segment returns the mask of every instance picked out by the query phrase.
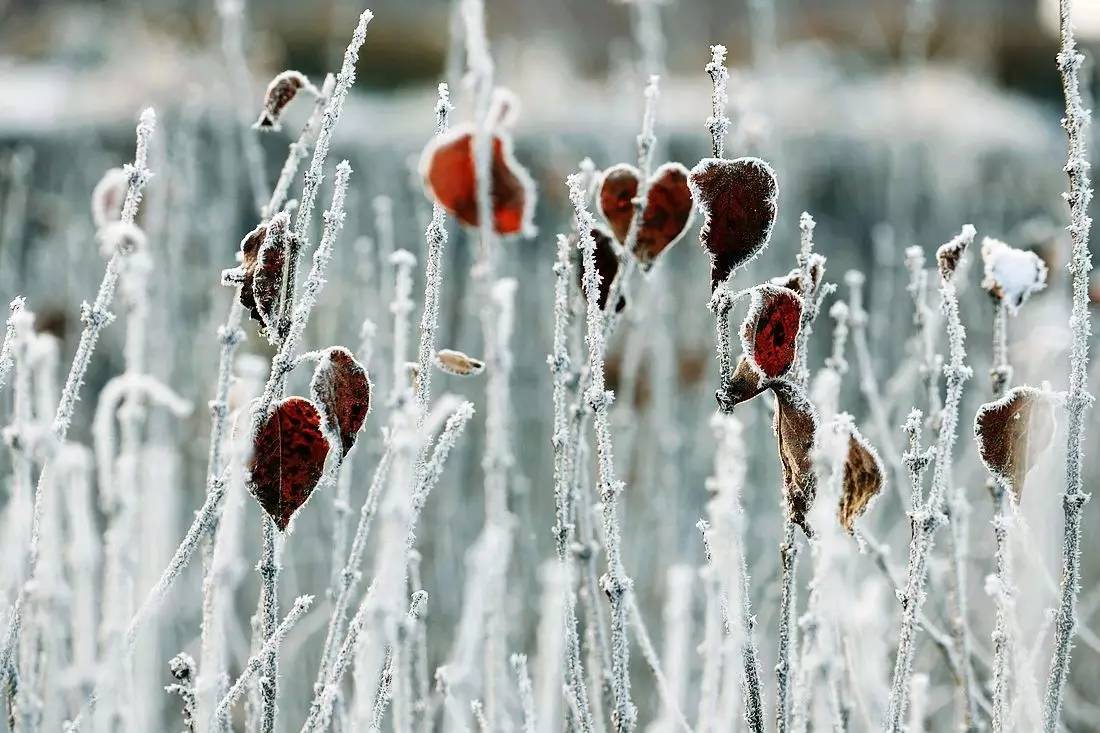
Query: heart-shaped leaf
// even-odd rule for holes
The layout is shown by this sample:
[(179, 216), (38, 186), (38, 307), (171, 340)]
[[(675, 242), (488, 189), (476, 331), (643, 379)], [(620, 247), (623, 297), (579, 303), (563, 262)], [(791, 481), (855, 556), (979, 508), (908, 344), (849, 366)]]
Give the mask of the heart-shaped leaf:
[(331, 347), (324, 352), (315, 369), (310, 386), (311, 397), (322, 409), (325, 419), (325, 425), (330, 434), (339, 437), (342, 450), (342, 457), (346, 457), (370, 411), (371, 385), (368, 373), (347, 349), (342, 347)]
[(787, 518), (801, 527), (808, 537), (813, 535), (806, 518), (816, 494), (816, 477), (813, 470), (811, 455), (815, 443), (817, 426), (816, 411), (802, 390), (795, 383), (785, 380), (775, 380), (767, 384), (776, 396), (777, 406), (774, 429), (778, 442), (778, 450), (783, 469), (783, 487)]
[[(650, 267), (659, 255), (676, 243), (686, 231), (692, 219), (693, 205), (687, 169), (679, 163), (671, 162), (663, 165), (651, 176), (647, 190), (646, 205), (636, 237), (633, 253), (644, 268)], [(618, 164), (604, 172), (598, 196), (600, 207), (616, 238), (621, 244), (625, 244), (635, 211), (633, 201), (638, 192), (639, 174), (637, 169), (627, 164)]]
[[(428, 192), (435, 200), (466, 226), (477, 227), (479, 222), (474, 152), (474, 130), (469, 124), (455, 128), (431, 141), (423, 152), (420, 164), (420, 171)], [(491, 181), (490, 192), (495, 232), (503, 235), (519, 233), (531, 227), (535, 200), (534, 184), (526, 169), (517, 162), (513, 154), (511, 136), (503, 131), (492, 133), (492, 158), (490, 170)]]
[(992, 476), (1007, 486), (1016, 502), (1020, 501), (1026, 475), (1043, 451), (1050, 445), (1055, 427), (1051, 399), (1038, 389), (1028, 386), (1020, 386), (1012, 389), (1001, 399), (980, 406), (975, 421), (975, 436), (981, 459)]
[(790, 289), (770, 284), (762, 284), (752, 289), (752, 299), (749, 311), (741, 327), (741, 335), (743, 350), (753, 366), (766, 378), (777, 378), (786, 374), (794, 363), (797, 336), (800, 326), (802, 307), (801, 298)]
[(838, 517), (841, 525), (850, 534), (854, 533), (854, 521), (864, 513), (872, 499), (881, 491), (885, 476), (880, 458), (872, 446), (855, 427), (851, 425), (848, 440), (848, 450), (843, 469), (842, 491), (839, 506)]
[(248, 489), (274, 521), (279, 530), (285, 531), (295, 513), (306, 502), (321, 478), (330, 446), (321, 429), (321, 417), (316, 407), (308, 400), (298, 397), (291, 397), (276, 404), (253, 438), (253, 453), (247, 468), (246, 484)]
[(694, 200), (704, 218), (699, 240), (710, 255), (712, 290), (735, 270), (753, 259), (768, 243), (776, 217), (778, 189), (775, 174), (766, 162), (757, 158), (745, 157), (732, 160), (713, 158), (702, 159), (690, 173), (689, 183)]

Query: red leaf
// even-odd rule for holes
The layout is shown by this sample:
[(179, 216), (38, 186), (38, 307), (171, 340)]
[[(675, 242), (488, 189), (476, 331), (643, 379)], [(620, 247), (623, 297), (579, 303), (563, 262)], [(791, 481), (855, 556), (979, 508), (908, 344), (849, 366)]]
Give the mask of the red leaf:
[(712, 290), (729, 276), (732, 271), (748, 262), (767, 245), (776, 216), (778, 188), (774, 173), (767, 163), (757, 158), (745, 157), (732, 160), (712, 158), (702, 159), (691, 172), (689, 182), (694, 199), (705, 219), (700, 234), (701, 243), (711, 256), (712, 270)]
[(275, 328), (282, 311), (282, 302), (284, 287), (284, 270), (286, 255), (285, 238), (272, 236), (261, 245), (252, 278), (252, 290), (255, 306), (250, 312), (250, 317), (261, 322), (271, 331)]
[(740, 330), (745, 354), (765, 378), (776, 378), (785, 374), (793, 365), (802, 309), (801, 299), (790, 289), (770, 284), (764, 284), (752, 289), (752, 304)]
[[(693, 211), (692, 195), (687, 181), (688, 171), (682, 164), (672, 162), (662, 165), (650, 179), (646, 206), (637, 235), (633, 252), (643, 267), (649, 267), (661, 253), (676, 243), (689, 227)], [(634, 167), (626, 164), (619, 164), (605, 171), (599, 191), (600, 207), (619, 243), (625, 243), (634, 214), (633, 200), (638, 190), (639, 173)]]
[(346, 456), (354, 444), (357, 434), (362, 427), (370, 410), (371, 384), (367, 372), (345, 347), (332, 347), (327, 350), (317, 365), (310, 386), (312, 399), (323, 408), (326, 426), (330, 433), (339, 437), (342, 449), (342, 458)]
[(320, 427), (320, 413), (310, 401), (297, 397), (292, 397), (276, 404), (272, 412), (254, 436), (253, 454), (249, 462), (246, 480), (248, 489), (274, 521), (280, 530), (285, 530), (296, 511), (306, 502), (321, 478), (329, 448), (329, 444)]
[(993, 476), (1008, 487), (1015, 501), (1020, 501), (1026, 475), (1042, 452), (1050, 445), (1055, 427), (1051, 400), (1039, 390), (1028, 386), (1012, 388), (1002, 399), (981, 405), (975, 420), (975, 435), (982, 461)]
[[(456, 128), (430, 142), (422, 154), (420, 170), (429, 194), (462, 223), (470, 227), (477, 227), (479, 222), (473, 146), (473, 127), (466, 125)], [(527, 171), (513, 157), (511, 137), (501, 130), (492, 135), (491, 197), (495, 231), (499, 234), (516, 234), (530, 227), (535, 199), (533, 183)]]

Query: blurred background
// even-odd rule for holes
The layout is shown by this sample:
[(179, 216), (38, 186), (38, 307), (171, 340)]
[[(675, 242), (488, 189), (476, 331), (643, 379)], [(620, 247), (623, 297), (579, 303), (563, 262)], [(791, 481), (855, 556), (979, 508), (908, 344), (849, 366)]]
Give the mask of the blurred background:
[[(818, 223), (816, 241), (842, 300), (849, 268), (865, 273), (870, 347), (891, 427), (899, 424), (921, 393), (903, 251), (917, 244), (929, 257), (963, 225), (1038, 253), (1050, 267), (1049, 285), (1008, 326), (1016, 382), (1066, 386), (1069, 302), (1061, 80), (1057, 72), (1057, 4), (1046, 0), (941, 0), (719, 1), (485, 0), (497, 83), (516, 92), (523, 105), (514, 131), (517, 157), (533, 174), (539, 191), (535, 236), (502, 243), (501, 275), (516, 277), (510, 506), (519, 527), (507, 599), (509, 649), (532, 649), (539, 612), (539, 566), (553, 556), (551, 385), (545, 358), (551, 348), (554, 236), (572, 228), (564, 179), (587, 156), (600, 168), (634, 159), (646, 77), (661, 73), (657, 159), (693, 163), (709, 153), (709, 44), (729, 48), (731, 137), (726, 154), (757, 154), (772, 163), (780, 182), (779, 219), (768, 251), (738, 281), (744, 287), (795, 267), (799, 212), (810, 211)], [(210, 397), (217, 364), (217, 331), (232, 293), (220, 285), (220, 270), (234, 266), (239, 241), (255, 224), (255, 200), (272, 182), (311, 105), (293, 102), (280, 132), (251, 132), (268, 80), (283, 69), (298, 69), (317, 84), (338, 65), (362, 6), (349, 0), (166, 0), (79, 2), (0, 0), (0, 300), (26, 295), (39, 329), (61, 338), (62, 365), (75, 346), (80, 301), (92, 298), (102, 270), (88, 198), (104, 170), (131, 160), (136, 115), (151, 104), (160, 120), (149, 164), (154, 173), (142, 217), (154, 263), (150, 286), (149, 370), (200, 408), (184, 420), (150, 412), (149, 444), (163, 447), (168, 476), (140, 489), (143, 499), (164, 504), (143, 532), (138, 588), (150, 585), (201, 500)], [(368, 446), (357, 453), (351, 503), (358, 508), (378, 453), (390, 378), (392, 270), (386, 256), (399, 247), (421, 258), (430, 205), (415, 171), (421, 150), (432, 135), (437, 82), (451, 83), (458, 123), (471, 117), (461, 23), (454, 4), (441, 0), (376, 0), (353, 92), (337, 130), (331, 162), (346, 156), (354, 169), (347, 225), (307, 343), (359, 345), (365, 318), (375, 326), (373, 374), (378, 390)], [(715, 445), (709, 422), (716, 378), (706, 262), (693, 231), (662, 259), (662, 276), (641, 283), (608, 359), (620, 470), (627, 482), (625, 558), (659, 646), (672, 567), (703, 562), (696, 522), (703, 515)], [(433, 666), (446, 659), (464, 606), (465, 554), (481, 529), (483, 415), (479, 415), (426, 511), (420, 542)], [(992, 567), (991, 507), (971, 434), (974, 411), (987, 397), (992, 314), (975, 256), (962, 302), (974, 376), (963, 404), (956, 474), (972, 503), (968, 598), (979, 652), (988, 655), (993, 605), (982, 584)], [(746, 529), (764, 670), (774, 663), (777, 550), (781, 529), (769, 410), (757, 401), (741, 408), (750, 446)], [(1040, 638), (1060, 571), (1063, 436), (1060, 431), (1025, 495), (1020, 615), (1026, 639)], [(1100, 652), (1100, 605), (1097, 506), (1086, 507), (1081, 643), (1075, 653), (1065, 720), (1069, 731), (1100, 730)], [(176, 703), (157, 692), (168, 680), (167, 659), (196, 640), (198, 575), (177, 589), (176, 613), (143, 644), (148, 731), (178, 725)], [(480, 353), (477, 307), (468, 278), (476, 240), (452, 224), (446, 259), (440, 346)], [(331, 555), (329, 497), (319, 497), (299, 516), (285, 562), (284, 602), (306, 591), (323, 596)], [(851, 613), (882, 645), (864, 653), (875, 667), (890, 662), (897, 608), (869, 559), (857, 557)], [(105, 332), (70, 438), (89, 445), (95, 394), (123, 366), (121, 326)], [(310, 679), (327, 614), (321, 610), (294, 630), (283, 668), (286, 679)], [(910, 529), (892, 488), (866, 519), (902, 569)], [(923, 647), (918, 662), (931, 676), (928, 729), (946, 730), (952, 689), (935, 651)], [(1078, 41), (1089, 57), (1083, 78), (1087, 106), (1097, 86), (1090, 56), (1100, 42), (1100, 2), (1078, 0)], [(243, 662), (256, 584), (248, 548), (237, 584)], [(852, 356), (841, 405), (866, 426), (869, 413)], [(1094, 409), (1086, 442), (1087, 488), (1099, 479), (1100, 426)], [(304, 682), (285, 686), (287, 720), (298, 721), (311, 695)], [(484, 405), (483, 383), (440, 376), (438, 384)], [(815, 369), (829, 351), (831, 324), (823, 315), (810, 351)], [(863, 428), (884, 453), (900, 452), (903, 436)], [(271, 355), (249, 324), (245, 354)], [(941, 551), (930, 583), (942, 592), (947, 562)], [(259, 538), (258, 515), (250, 502), (245, 536)], [(244, 161), (253, 151), (263, 159), (259, 182)], [(641, 694), (643, 721), (657, 716), (657, 703)], [(1031, 662), (1040, 683), (1045, 680), (1046, 652)], [(638, 667), (637, 686), (653, 690), (647, 671)]]

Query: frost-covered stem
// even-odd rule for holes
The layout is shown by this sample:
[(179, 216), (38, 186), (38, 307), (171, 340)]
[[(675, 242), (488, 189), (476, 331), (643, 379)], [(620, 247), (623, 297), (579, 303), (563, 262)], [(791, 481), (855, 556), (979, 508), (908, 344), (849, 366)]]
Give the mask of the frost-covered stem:
[(287, 201), (289, 190), (297, 174), (301, 163), (306, 157), (318, 131), (318, 127), (335, 87), (336, 79), (332, 74), (327, 74), (320, 93), (316, 98), (312, 112), (299, 134), (298, 138), (289, 145), (288, 153), (268, 202), (262, 209), (261, 216), (265, 222), (281, 210)]
[(221, 24), (221, 39), (225, 65), (229, 76), (232, 94), (237, 103), (238, 131), (256, 211), (262, 211), (265, 190), (263, 154), (259, 142), (251, 128), (251, 118), (252, 80), (248, 68), (244, 45), (244, 0), (218, 0), (216, 7)]
[(1007, 339), (1007, 328), (1008, 312), (1007, 305), (1000, 299), (996, 299), (993, 326), (992, 361), (990, 372), (993, 400), (999, 399), (1003, 396), (1005, 389), (1012, 379), (1012, 367), (1008, 360)]
[[(927, 500), (919, 502), (920, 477), (928, 463), (928, 455), (919, 450), (919, 411), (911, 412), (905, 427), (910, 436), (910, 450), (905, 457), (914, 485), (913, 510), (911, 514), (913, 528), (905, 589), (902, 598), (902, 617), (886, 726), (891, 733), (901, 731), (909, 699), (912, 664), (915, 648), (914, 630), (917, 616), (923, 606), (928, 565), (927, 561), (932, 549), (935, 531), (944, 521), (945, 504), (963, 386), (972, 373), (965, 363), (965, 331), (961, 323), (953, 266), (945, 267), (941, 264), (941, 305), (947, 327), (949, 360), (944, 369), (946, 392), (941, 421), (932, 457), (933, 474)], [(949, 252), (954, 259), (960, 259), (973, 240), (975, 233), (973, 226), (965, 225), (959, 235), (941, 249)], [(960, 671), (969, 665), (969, 659), (959, 659)], [(967, 686), (963, 691), (969, 700), (973, 691)]]
[[(110, 256), (93, 304), (82, 303), (81, 320), (84, 324), (73, 360), (70, 367), (52, 423), (50, 439), (55, 447), (65, 441), (84, 379), (102, 329), (114, 319), (109, 311), (117, 286), (124, 252), (117, 248)], [(28, 583), (33, 582), (36, 574), (44, 487), (48, 484), (51, 461), (48, 455), (40, 471), (34, 498), (29, 547), (27, 551), (25, 581), (10, 609), (6, 633), (0, 652), (0, 670), (7, 670), (19, 636)], [(142, 198), (145, 185), (152, 175), (147, 166), (149, 142), (155, 128), (156, 118), (151, 107), (142, 112), (136, 131), (135, 161), (125, 167), (129, 180), (121, 214), (121, 222), (130, 226), (134, 223)]]
[(1010, 545), (1008, 541), (1009, 518), (1006, 513), (1007, 491), (1003, 483), (994, 479), (992, 487), (994, 506), (993, 529), (996, 546), (994, 557), (997, 582), (995, 591), (996, 615), (992, 635), (994, 646), (993, 671), (991, 683), (993, 698), (992, 726), (994, 733), (1011, 730), (1010, 716), (1010, 665), (1015, 652), (1015, 641), (1010, 627), (1009, 616), (1013, 610), (1015, 588), (1012, 579)]
[(795, 666), (795, 650), (797, 646), (796, 616), (797, 612), (797, 562), (799, 551), (795, 524), (788, 520), (784, 527), (784, 538), (780, 548), (781, 587), (780, 594), (779, 645), (775, 669), (777, 686), (775, 719), (777, 733), (784, 733), (790, 728), (790, 704), (791, 682), (798, 675)]
[[(416, 265), (416, 258), (407, 250), (402, 249), (392, 253), (387, 261), (394, 267), (394, 296), (389, 308), (394, 317), (394, 326), (392, 342), (392, 368), (394, 395), (403, 394), (406, 377), (408, 354), (409, 317), (415, 307), (411, 297), (412, 289), (412, 271)], [(420, 371), (417, 378), (425, 373)]]
[(711, 45), (712, 60), (705, 67), (706, 73), (710, 76), (712, 84), (711, 113), (707, 120), (706, 124), (712, 139), (712, 158), (722, 158), (724, 154), (724, 141), (731, 123), (725, 111), (728, 104), (727, 85), (729, 74), (725, 66), (726, 48), (722, 45)]
[(0, 389), (4, 386), (7, 376), (14, 364), (12, 353), (15, 333), (15, 323), (19, 314), (25, 307), (25, 297), (16, 297), (9, 305), (10, 315), (6, 323), (5, 336), (0, 351)]
[(513, 654), (509, 659), (517, 679), (517, 689), (523, 715), (523, 733), (536, 733), (536, 724), (533, 689), (530, 675), (528, 671), (527, 656), (523, 654)]
[(623, 564), (618, 505), (619, 496), (625, 487), (623, 482), (616, 477), (608, 412), (614, 394), (606, 389), (604, 377), (604, 343), (602, 325), (603, 314), (599, 306), (599, 277), (595, 263), (595, 242), (591, 234), (595, 222), (587, 208), (580, 176), (574, 174), (569, 177), (569, 190), (575, 213), (584, 273), (583, 285), (587, 301), (586, 335), (591, 381), (585, 397), (592, 407), (598, 458), (597, 464), (607, 558), (607, 571), (601, 579), (601, 586), (610, 599), (611, 611), (610, 635), (612, 655), (612, 683), (615, 699), (615, 710), (612, 716), (614, 729), (619, 732), (633, 730), (637, 712), (630, 698), (628, 618), (632, 583)]
[(1093, 399), (1087, 391), (1087, 375), (1090, 320), (1088, 288), (1092, 264), (1089, 249), (1091, 220), (1087, 212), (1092, 195), (1086, 146), (1089, 112), (1084, 110), (1077, 74), (1085, 57), (1078, 52), (1073, 35), (1071, 14), (1072, 0), (1060, 0), (1061, 51), (1058, 56), (1066, 105), (1066, 114), (1063, 120), (1068, 142), (1068, 159), (1065, 169), (1069, 178), (1069, 190), (1065, 197), (1070, 206), (1070, 220), (1072, 289), (1070, 374), (1067, 401), (1067, 431), (1066, 490), (1063, 496), (1065, 520), (1063, 540), (1063, 565), (1060, 598), (1055, 626), (1054, 648), (1044, 703), (1044, 731), (1052, 733), (1058, 726), (1074, 637), (1077, 625), (1076, 607), (1080, 578), (1081, 527), (1083, 508), (1091, 495), (1083, 492), (1083, 453), (1086, 423), (1085, 414)]
[[(422, 308), (418, 354), (419, 372), (415, 389), (416, 401), (423, 415), (426, 411), (431, 398), (432, 359), (436, 349), (436, 336), (439, 324), (440, 304), (443, 278), (442, 263), (443, 252), (448, 240), (445, 224), (445, 211), (439, 203), (434, 202), (431, 220), (425, 232), (425, 287)], [(437, 138), (448, 130), (449, 115), (452, 109), (448, 86), (441, 82), (438, 87), (438, 98), (435, 108)]]
[(231, 709), (244, 693), (249, 682), (260, 670), (264, 663), (264, 659), (271, 653), (275, 651), (294, 625), (309, 609), (313, 600), (313, 596), (306, 595), (296, 598), (292, 608), (260, 649), (247, 660), (240, 675), (223, 698), (219, 701), (215, 710), (215, 719), (226, 717)]
[(942, 365), (942, 358), (935, 350), (935, 335), (933, 329), (933, 313), (927, 302), (928, 274), (924, 267), (925, 257), (922, 249), (918, 246), (913, 246), (906, 249), (906, 266), (910, 272), (910, 278), (907, 289), (914, 301), (914, 314), (913, 321), (917, 331), (922, 361), (920, 368), (921, 374), (924, 379), (928, 403), (927, 414), (932, 424), (937, 425), (941, 408), (938, 378)]
[(376, 733), (381, 730), (387, 708), (393, 698), (398, 698), (394, 704), (393, 725), (395, 731), (409, 731), (407, 710), (405, 710), (403, 696), (396, 694), (396, 687), (403, 682), (400, 678), (402, 663), (402, 659), (406, 656), (408, 637), (420, 618), (428, 594), (421, 590), (413, 593), (404, 621), (397, 629), (397, 639), (387, 650), (386, 660), (381, 672), (369, 730), (372, 733)]
[[(572, 580), (574, 573), (574, 556), (570, 549), (575, 533), (576, 512), (574, 486), (576, 434), (569, 416), (569, 402), (570, 386), (574, 373), (569, 351), (569, 334), (571, 317), (570, 290), (573, 279), (569, 238), (559, 234), (556, 262), (554, 266), (555, 282), (553, 348), (548, 358), (553, 384), (553, 434), (551, 439), (554, 455), (554, 486), (556, 519), (553, 531), (558, 559), (563, 579), (565, 639), (564, 672), (565, 685), (581, 729), (585, 733), (590, 733), (593, 726), (581, 653), (576, 608), (576, 593)], [(550, 711), (542, 710), (543, 717)]]
[(795, 375), (800, 385), (806, 390), (809, 380), (808, 355), (808, 345), (813, 323), (817, 315), (818, 305), (815, 298), (818, 288), (813, 281), (812, 274), (813, 234), (816, 224), (809, 212), (803, 212), (800, 217), (800, 253), (798, 257), (800, 285), (800, 295), (803, 304), (795, 347)]
[(387, 480), (394, 456), (393, 441), (387, 441), (386, 447), (377, 465), (366, 497), (360, 511), (359, 519), (346, 562), (340, 574), (340, 584), (336, 594), (319, 665), (317, 679), (314, 686), (315, 693), (319, 692), (328, 676), (330, 667), (337, 652), (351, 598), (357, 583), (361, 576), (360, 568), (374, 518), (377, 512), (380, 497)]
[(260, 729), (262, 733), (273, 733), (277, 716), (278, 682), (278, 644), (268, 646), (268, 641), (275, 637), (278, 621), (278, 574), (280, 569), (276, 536), (277, 530), (271, 517), (264, 516), (262, 520), (262, 547), (260, 560), (257, 569), (260, 576), (260, 622), (264, 649), (261, 661), (261, 676), (259, 683), (261, 706)]
[(628, 600), (632, 624), (635, 630), (642, 656), (652, 673), (657, 684), (657, 689), (663, 705), (670, 711), (676, 726), (687, 733), (691, 733), (691, 728), (680, 708), (679, 703), (672, 691), (668, 678), (664, 673), (660, 658), (650, 638), (635, 597), (631, 595)]
[(367, 27), (373, 16), (371, 10), (364, 10), (360, 16), (351, 40), (345, 51), (340, 72), (336, 76), (335, 84), (321, 118), (319, 131), (310, 165), (303, 177), (303, 188), (294, 222), (294, 232), (304, 251), (305, 243), (309, 241), (308, 232), (323, 175), (323, 171), (335, 129), (341, 115), (344, 103), (355, 80), (355, 71), (360, 49), (365, 41)]
[(716, 332), (716, 355), (719, 365), (719, 386), (716, 392), (717, 402), (722, 413), (731, 414), (734, 406), (729, 397), (733, 379), (734, 367), (732, 348), (734, 341), (729, 315), (733, 304), (733, 299), (726, 283), (721, 283), (715, 290), (708, 305), (715, 316)]

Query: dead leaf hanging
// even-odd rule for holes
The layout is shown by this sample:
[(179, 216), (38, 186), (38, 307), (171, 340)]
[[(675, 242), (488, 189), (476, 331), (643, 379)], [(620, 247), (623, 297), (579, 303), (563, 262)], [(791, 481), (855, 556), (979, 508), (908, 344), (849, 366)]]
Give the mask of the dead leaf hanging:
[(992, 476), (1007, 486), (1016, 502), (1020, 501), (1026, 475), (1042, 453), (1050, 445), (1055, 427), (1051, 398), (1038, 389), (1028, 386), (1020, 386), (1012, 389), (1001, 399), (980, 406), (975, 421), (975, 436), (982, 461)]
[[(611, 285), (618, 271), (619, 263), (619, 256), (611, 237), (607, 232), (597, 226), (590, 231), (595, 243), (594, 258), (597, 272), (600, 278), (598, 304), (601, 310), (606, 310), (607, 300), (609, 296)], [(576, 270), (577, 281), (580, 292), (584, 292), (584, 269), (580, 265)], [(616, 312), (622, 311), (626, 305), (626, 297), (621, 296), (617, 305)], [(576, 242), (577, 238), (574, 233), (571, 237), (572, 242)]]
[(274, 521), (280, 531), (285, 531), (292, 517), (308, 499), (320, 480), (329, 450), (329, 444), (321, 429), (321, 417), (316, 407), (309, 401), (299, 397), (292, 397), (275, 404), (271, 413), (260, 427), (253, 439), (253, 453), (247, 468), (246, 484), (248, 489)]
[(763, 284), (752, 289), (752, 299), (749, 311), (741, 326), (741, 336), (744, 353), (764, 377), (775, 378), (783, 376), (793, 365), (796, 352), (796, 343), (802, 311), (802, 300), (790, 289), (770, 284)]
[(324, 352), (315, 369), (310, 385), (311, 398), (322, 408), (326, 427), (330, 434), (339, 437), (343, 457), (347, 456), (370, 411), (371, 385), (368, 373), (347, 348), (331, 347)]
[(854, 533), (854, 521), (864, 513), (872, 499), (882, 490), (885, 475), (878, 454), (862, 434), (852, 425), (848, 438), (848, 450), (843, 469), (842, 487), (838, 513), (840, 524), (850, 534)]
[[(688, 182), (688, 171), (682, 164), (670, 162), (661, 166), (651, 177), (648, 185), (645, 209), (637, 232), (633, 253), (644, 269), (650, 267), (658, 256), (677, 242), (689, 227), (693, 212), (692, 194)], [(619, 164), (604, 172), (598, 196), (600, 207), (616, 238), (621, 244), (625, 244), (635, 212), (633, 201), (638, 192), (640, 175), (637, 169), (627, 164)]]
[(813, 470), (811, 455), (815, 443), (817, 426), (816, 412), (803, 391), (795, 384), (786, 380), (774, 380), (768, 385), (776, 396), (777, 406), (774, 429), (778, 442), (778, 450), (783, 469), (783, 487), (787, 519), (801, 527), (808, 537), (813, 535), (806, 518), (816, 494), (816, 477)]
[(304, 88), (317, 97), (320, 93), (303, 73), (293, 70), (286, 70), (275, 76), (269, 84), (265, 92), (263, 108), (259, 117), (252, 127), (262, 130), (280, 130), (280, 117), (285, 108), (294, 99), (298, 92)]
[(443, 372), (457, 376), (474, 376), (483, 372), (485, 365), (483, 361), (471, 357), (460, 351), (449, 349), (444, 349), (437, 352), (435, 359), (435, 365)]
[(746, 157), (733, 160), (710, 158), (701, 160), (690, 173), (689, 182), (695, 203), (704, 217), (699, 240), (710, 255), (712, 290), (729, 276), (732, 271), (753, 259), (768, 243), (776, 217), (778, 189), (775, 174), (766, 162), (757, 158)]
[[(470, 125), (463, 125), (433, 139), (424, 150), (420, 164), (420, 170), (428, 194), (466, 226), (477, 227), (479, 223), (474, 151), (474, 128)], [(502, 130), (492, 133), (492, 148), (490, 197), (495, 231), (503, 235), (520, 233), (531, 228), (535, 199), (534, 184), (528, 172), (514, 157), (511, 136)]]

